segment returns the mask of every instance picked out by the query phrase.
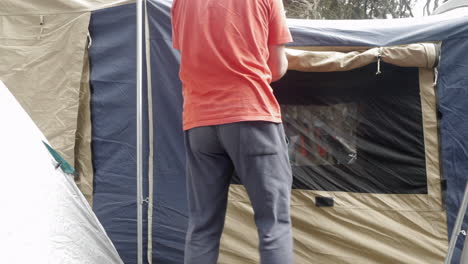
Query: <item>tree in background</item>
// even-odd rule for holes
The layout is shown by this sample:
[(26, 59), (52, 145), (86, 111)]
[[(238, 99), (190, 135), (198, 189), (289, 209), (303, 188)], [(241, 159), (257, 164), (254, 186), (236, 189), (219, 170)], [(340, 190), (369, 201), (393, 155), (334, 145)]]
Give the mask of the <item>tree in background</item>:
[[(324, 19), (355, 19), (392, 18), (413, 17), (414, 0), (283, 0), (289, 18)], [(428, 15), (439, 6), (439, 2), (445, 2), (448, 0), (426, 0), (426, 3), (424, 7), (424, 15)]]

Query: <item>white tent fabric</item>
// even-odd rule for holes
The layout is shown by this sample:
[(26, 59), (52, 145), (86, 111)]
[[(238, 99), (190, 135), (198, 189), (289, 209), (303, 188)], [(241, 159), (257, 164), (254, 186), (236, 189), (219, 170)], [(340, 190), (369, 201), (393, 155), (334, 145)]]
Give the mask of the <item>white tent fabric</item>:
[(5, 125), (0, 130), (0, 175), (2, 179), (0, 186), (0, 205), (2, 217), (0, 219), (0, 263), (32, 263), (69, 264), (96, 263), (105, 264), (123, 263), (103, 228), (75, 184), (72, 177), (63, 173), (60, 169), (56, 169), (56, 162), (46, 149), (42, 141), (46, 142), (45, 138), (27, 114), (0, 80), (0, 122)]

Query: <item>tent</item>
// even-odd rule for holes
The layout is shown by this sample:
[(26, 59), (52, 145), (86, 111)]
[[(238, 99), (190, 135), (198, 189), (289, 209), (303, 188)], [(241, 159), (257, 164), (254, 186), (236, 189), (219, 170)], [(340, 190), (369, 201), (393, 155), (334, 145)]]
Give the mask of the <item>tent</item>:
[[(448, 241), (463, 192), (468, 170), (466, 114), (468, 86), (466, 82), (468, 18), (465, 14), (443, 14), (430, 17), (392, 20), (334, 21), (288, 20), (294, 39), (289, 51), (290, 71), (274, 88), (282, 107), (290, 143), (291, 162), (294, 170), (293, 211), (296, 257), (298, 263), (441, 263), (445, 257)], [(0, 66), (0, 75), (52, 144), (80, 173), (78, 183), (125, 263), (136, 263), (137, 245), (136, 194), (135, 19), (135, 4), (126, 1), (44, 0), (41, 4), (9, 1), (0, 1), (0, 53), (5, 60)], [(178, 77), (179, 53), (171, 47), (170, 0), (149, 0), (146, 4), (145, 28), (144, 135), (144, 196), (148, 197), (144, 217), (145, 252), (152, 263), (182, 263), (186, 225), (185, 160), (181, 116), (182, 107), (181, 84)], [(242, 187), (234, 176), (230, 192), (228, 215), (222, 242), (220, 263), (257, 263), (256, 240), (251, 208)], [(460, 239), (456, 253), (458, 257), (462, 246)]]
[(468, 2), (465, 0), (452, 0), (446, 2), (435, 10), (434, 10), (433, 14), (440, 14), (450, 12), (453, 14), (455, 13), (453, 12), (466, 12), (466, 10), (468, 7)]
[(0, 131), (0, 158), (2, 162), (0, 173), (3, 182), (0, 188), (0, 201), (2, 205), (2, 218), (0, 228), (0, 244), (2, 251), (0, 258), (3, 263), (101, 263), (106, 264), (123, 263), (109, 238), (85, 199), (73, 181), (73, 169), (50, 148), (46, 139), (6, 87), (0, 81), (0, 103), (3, 113), (0, 117), (0, 121), (5, 125)]

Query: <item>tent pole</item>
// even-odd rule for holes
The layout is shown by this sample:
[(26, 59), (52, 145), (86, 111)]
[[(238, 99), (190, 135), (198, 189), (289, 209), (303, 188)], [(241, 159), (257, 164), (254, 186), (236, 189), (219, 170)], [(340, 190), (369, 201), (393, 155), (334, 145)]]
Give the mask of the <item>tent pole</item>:
[(450, 264), (452, 259), (453, 253), (456, 245), (457, 239), (461, 231), (462, 226), (465, 214), (467, 209), (468, 203), (468, 182), (466, 185), (462, 203), (459, 209), (455, 224), (452, 231), (451, 238), (449, 244), (448, 252), (447, 256), (445, 260), (445, 264)]
[(142, 131), (142, 115), (143, 111), (142, 106), (142, 88), (143, 78), (142, 73), (143, 53), (142, 49), (143, 39), (143, 0), (136, 0), (137, 8), (136, 25), (137, 23), (137, 48), (136, 61), (137, 65), (136, 80), (137, 88), (136, 86), (137, 101), (136, 103), (137, 107), (136, 112), (137, 110), (137, 252), (137, 264), (143, 264), (143, 218), (142, 214), (143, 208), (143, 185), (142, 181), (143, 165), (142, 161), (143, 157), (142, 138), (143, 136)]

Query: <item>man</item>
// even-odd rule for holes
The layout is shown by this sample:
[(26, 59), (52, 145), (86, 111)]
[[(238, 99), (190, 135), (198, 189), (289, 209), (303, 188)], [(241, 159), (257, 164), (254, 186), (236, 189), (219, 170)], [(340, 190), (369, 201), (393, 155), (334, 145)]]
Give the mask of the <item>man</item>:
[(189, 222), (186, 239), (185, 264), (215, 264), (218, 260), (220, 239), (223, 230), (229, 185), (234, 168), (247, 191), (255, 213), (255, 222), (258, 230), (261, 264), (293, 264), (293, 247), (289, 209), (292, 179), (284, 131), (281, 122), (280, 108), (269, 84), (279, 79), (285, 74), (287, 67), (284, 44), (293, 40), (288, 30), (281, 0), (175, 0), (172, 8), (173, 46), (181, 51), (181, 63), (180, 76), (183, 83), (184, 110), (183, 119), (187, 152), (188, 172), (187, 182), (189, 209)]

